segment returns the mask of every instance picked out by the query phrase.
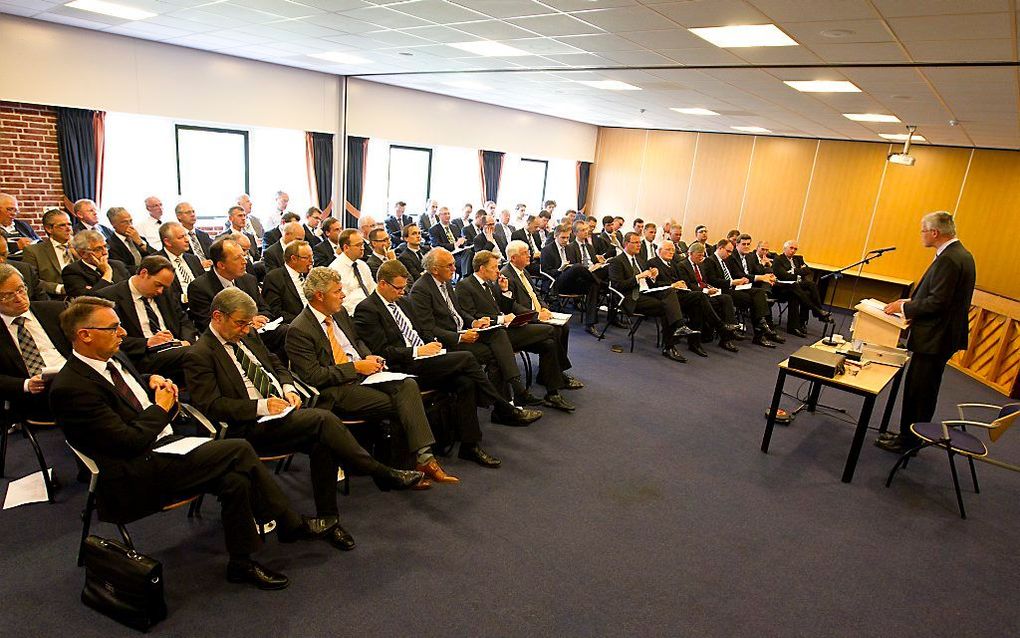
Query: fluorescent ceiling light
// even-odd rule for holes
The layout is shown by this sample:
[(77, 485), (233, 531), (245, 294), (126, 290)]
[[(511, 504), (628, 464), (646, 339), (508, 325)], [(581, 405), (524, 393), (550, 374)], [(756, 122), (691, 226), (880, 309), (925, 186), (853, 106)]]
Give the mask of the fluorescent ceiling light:
[(443, 81), (443, 84), (450, 87), (472, 90), (490, 90), (490, 87), (482, 83), (466, 79), (453, 79), (451, 80)]
[(322, 53), (309, 54), (307, 56), (340, 64), (356, 65), (359, 64), (370, 64), (372, 61), (353, 54), (341, 52), (326, 52)]
[(744, 132), (751, 133), (771, 133), (772, 131), (768, 129), (762, 127), (756, 126), (731, 126), (732, 129)]
[(77, 9), (101, 14), (121, 18), (127, 20), (139, 20), (154, 17), (158, 14), (133, 7), (118, 4), (101, 0), (76, 0), (65, 5), (65, 6)]
[(715, 116), (719, 115), (718, 113), (707, 109), (695, 107), (690, 108), (686, 108), (671, 107), (670, 110), (687, 115), (692, 115)]
[[(891, 134), (887, 133), (881, 133), (879, 137), (892, 141), (906, 141), (908, 136), (902, 133)], [(927, 142), (926, 138), (920, 135), (914, 134), (911, 138), (911, 142)]]
[(802, 92), (825, 92), (848, 93), (856, 93), (862, 91), (850, 81), (822, 81), (783, 81), (790, 87)]
[(615, 80), (603, 80), (599, 81), (579, 81), (577, 82), (594, 88), (617, 91), (635, 91), (642, 90), (641, 88), (627, 83)]
[(688, 29), (691, 33), (721, 48), (735, 48), (769, 46), (795, 46), (799, 44), (773, 24), (764, 24), (760, 25), (744, 25), (700, 28), (694, 28)]
[(843, 116), (853, 121), (866, 122), (898, 123), (901, 121), (896, 116), (891, 115), (868, 113), (844, 113)]
[(447, 45), (476, 55), (488, 57), (511, 57), (531, 55), (527, 52), (498, 42), (483, 40), (469, 42), (451, 43)]

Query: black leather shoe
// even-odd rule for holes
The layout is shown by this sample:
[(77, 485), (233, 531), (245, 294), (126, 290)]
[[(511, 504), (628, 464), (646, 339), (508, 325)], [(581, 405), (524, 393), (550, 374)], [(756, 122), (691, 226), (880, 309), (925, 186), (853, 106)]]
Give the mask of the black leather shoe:
[(673, 336), (678, 339), (688, 337), (694, 335), (700, 334), (700, 331), (692, 329), (685, 325), (682, 325), (674, 331)]
[(302, 516), (302, 523), (297, 527), (289, 530), (281, 529), (278, 530), (278, 540), (282, 543), (292, 543), (300, 541), (326, 537), (331, 530), (337, 525), (337, 520), (336, 516), (319, 518), (311, 518)]
[(752, 343), (768, 348), (775, 348), (776, 344), (771, 341), (764, 335), (757, 335), (752, 339)]
[(770, 341), (777, 344), (781, 344), (786, 342), (786, 339), (775, 332), (770, 330), (765, 333), (766, 338)]
[(543, 399), (529, 392), (525, 392), (524, 394), (519, 394), (515, 396), (515, 401), (519, 406), (537, 405), (541, 404)]
[(497, 468), (502, 464), (500, 459), (487, 453), (478, 444), (467, 446), (462, 444), (458, 454), (458, 458), (472, 461), (484, 467), (491, 468)]
[(733, 353), (739, 352), (739, 348), (729, 340), (719, 341), (719, 347), (730, 352), (735, 352)]
[(823, 312), (818, 315), (818, 319), (824, 323), (834, 323), (834, 319), (830, 312)]
[(874, 443), (875, 447), (897, 454), (902, 454), (918, 446), (920, 441), (916, 439), (908, 439), (899, 434), (891, 435), (887, 434), (878, 438)]
[(491, 415), (490, 419), (491, 423), (514, 427), (520, 427), (527, 426), (541, 417), (543, 413), (538, 410), (527, 408), (518, 408), (513, 411), (506, 413), (494, 410)]
[(341, 526), (338, 523), (332, 530), (327, 539), (332, 546), (342, 551), (352, 551), (356, 546), (355, 541), (349, 532), (348, 532)]
[(663, 356), (677, 362), (683, 363), (687, 363), (687, 359), (674, 347), (670, 347), (662, 351)]
[(730, 333), (733, 339), (739, 341), (743, 341), (747, 338), (745, 333), (739, 329)]
[(789, 331), (789, 333), (802, 338), (807, 337), (807, 332), (803, 327), (799, 327)]
[(545, 405), (564, 412), (572, 412), (576, 409), (575, 406), (566, 401), (560, 394), (556, 393), (557, 394), (547, 394), (544, 400)]
[(689, 344), (688, 349), (695, 354), (701, 357), (708, 357), (708, 353), (704, 349), (701, 344)]
[(628, 325), (619, 319), (614, 319), (610, 322), (612, 326), (623, 329), (628, 329), (630, 325)]
[(585, 387), (583, 383), (577, 379), (567, 375), (563, 375), (565, 384), (562, 389), (571, 390), (576, 390), (581, 389)]
[(289, 584), (289, 580), (285, 575), (274, 572), (253, 561), (229, 561), (227, 568), (227, 581), (233, 583), (250, 583), (263, 590), (278, 590), (286, 588)]
[(735, 333), (740, 330), (740, 326), (736, 324), (722, 324), (721, 330), (731, 333)]
[(587, 333), (595, 337), (600, 337), (600, 332), (594, 324), (586, 326), (584, 330)]
[(405, 490), (410, 489), (422, 480), (424, 476), (423, 472), (412, 470), (400, 470), (392, 468), (388, 468), (385, 474), (378, 476), (373, 476), (373, 480), (380, 491), (401, 490)]

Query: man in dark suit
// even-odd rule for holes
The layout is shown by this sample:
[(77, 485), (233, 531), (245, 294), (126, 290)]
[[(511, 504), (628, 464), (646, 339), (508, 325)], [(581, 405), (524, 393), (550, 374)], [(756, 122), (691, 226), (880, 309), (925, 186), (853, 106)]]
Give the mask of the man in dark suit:
[(64, 295), (64, 287), (61, 274), (63, 267), (73, 262), (77, 258), (70, 244), (72, 226), (69, 215), (58, 209), (50, 209), (44, 214), (42, 222), (48, 239), (26, 246), (23, 251), (22, 261), (34, 267), (38, 273), (41, 287), (50, 297), (63, 299)]
[(603, 216), (602, 221), (603, 228), (598, 237), (604, 252), (601, 253), (608, 259), (614, 257), (623, 252), (623, 248), (620, 240), (617, 234), (616, 219), (612, 216)]
[(296, 222), (300, 222), (300, 217), (297, 213), (287, 212), (281, 216), (279, 225), (265, 232), (262, 238), (262, 250), (265, 251), (271, 246), (280, 242), (283, 237), (284, 231), (284, 226), (289, 223)]
[(3, 322), (0, 338), (0, 395), (10, 401), (17, 416), (44, 418), (48, 415), (48, 378), (43, 377), (43, 370), (56, 370), (62, 367), (70, 352), (70, 346), (60, 329), (59, 314), (66, 306), (60, 301), (30, 301), (26, 284), (18, 271), (9, 264), (0, 264), (0, 318)]
[(512, 233), (511, 237), (511, 241), (520, 241), (524, 243), (528, 246), (531, 259), (526, 269), (527, 272), (533, 276), (538, 276), (540, 272), (541, 245), (536, 242), (535, 237), (539, 224), (539, 220), (537, 216), (527, 216), (526, 224)]
[(143, 259), (137, 274), (124, 281), (105, 287), (97, 292), (97, 296), (113, 301), (126, 334), (120, 348), (141, 371), (170, 377), (182, 382), (181, 365), (188, 347), (198, 339), (198, 333), (172, 290), (174, 271), (170, 261), (160, 255), (152, 255)]
[(806, 265), (802, 256), (796, 254), (799, 248), (798, 242), (794, 240), (784, 242), (783, 251), (773, 261), (773, 272), (778, 280), (785, 283), (779, 287), (788, 286), (792, 289), (797, 289), (799, 293), (795, 293), (800, 304), (800, 317), (802, 326), (806, 325), (809, 310), (821, 321), (825, 323), (833, 323), (832, 314), (824, 309), (817, 285), (812, 279), (812, 271)]
[(322, 210), (315, 206), (310, 206), (306, 212), (303, 226), (304, 232), (304, 241), (307, 241), (312, 248), (319, 244), (323, 240), (321, 227), (322, 217)]
[[(312, 488), (318, 516), (333, 523), (330, 541), (337, 549), (350, 550), (355, 546), (354, 538), (339, 525), (336, 487), (339, 464), (373, 477), (380, 489), (408, 489), (423, 478), (421, 473), (396, 470), (381, 464), (362, 448), (336, 415), (326, 410), (303, 408), (289, 371), (250, 330), (257, 308), (253, 300), (238, 288), (229, 288), (218, 293), (212, 302), (209, 328), (189, 351), (185, 364), (188, 386), (196, 406), (211, 419), (229, 423), (227, 437), (247, 439), (261, 456), (301, 452), (309, 455)], [(266, 416), (277, 416), (274, 420), (262, 421)]]
[(448, 208), (442, 207), (438, 212), (439, 222), (429, 228), (430, 244), (434, 247), (439, 246), (444, 248), (451, 252), (465, 245), (468, 241), (463, 237), (456, 237), (450, 224), (450, 212)]
[(705, 248), (706, 256), (710, 256), (714, 253), (716, 246), (716, 242), (709, 242), (708, 237), (708, 228), (704, 225), (697, 225), (695, 232), (696, 243), (702, 244)]
[(409, 280), (413, 283), (419, 278), (423, 271), (423, 266), (422, 264), (425, 252), (421, 244), (421, 232), (419, 228), (416, 224), (411, 224), (404, 227), (402, 234), (404, 242), (402, 249), (398, 251), (398, 259), (407, 269), (409, 273)]
[[(726, 262), (732, 276), (736, 279), (745, 279), (751, 282), (754, 288), (759, 288), (779, 299), (787, 301), (787, 331), (795, 336), (807, 337), (804, 327), (807, 317), (807, 307), (801, 304), (805, 293), (800, 287), (782, 284), (776, 285), (778, 281), (771, 268), (765, 268), (759, 261), (752, 247), (752, 237), (744, 232), (736, 237), (735, 249)], [(771, 312), (765, 320), (772, 326)]]
[[(429, 233), (434, 226), (440, 223), (439, 214), (439, 205), (437, 200), (432, 199), (428, 201), (425, 211), (419, 217), (418, 222), (419, 228), (423, 229), (423, 233)], [(422, 235), (427, 244), (430, 239), (430, 235)]]
[(473, 218), (473, 205), (470, 203), (466, 203), (463, 207), (461, 217), (451, 219), (451, 225), (458, 237), (462, 236), (464, 228), (472, 224)]
[(262, 250), (254, 235), (246, 229), (247, 220), (247, 214), (242, 206), (239, 205), (228, 208), (228, 218), (227, 227), (224, 232), (214, 238), (214, 241), (222, 238), (226, 238), (233, 234), (242, 234), (246, 236), (250, 243), (249, 252), (253, 261), (260, 261), (262, 256)]
[(61, 273), (61, 277), (64, 283), (65, 293), (68, 298), (89, 294), (113, 283), (127, 280), (130, 274), (125, 264), (117, 260), (109, 259), (105, 236), (98, 231), (85, 230), (76, 234), (72, 241), (72, 248), (78, 254), (79, 259), (64, 267)]
[(687, 260), (688, 244), (682, 240), (683, 229), (681, 224), (675, 220), (670, 220), (669, 238), (672, 242), (675, 250), (673, 260), (675, 266), (679, 266), (679, 263)]
[(339, 219), (332, 217), (328, 217), (322, 222), (323, 240), (313, 248), (313, 258), (314, 266), (329, 266), (336, 258), (340, 251), (339, 240), (339, 236), (343, 229), (342, 223)]
[[(284, 250), (290, 243), (300, 240), (305, 241), (306, 234), (303, 225), (296, 221), (290, 221), (282, 224), (282, 234), (279, 239), (271, 244), (264, 241), (262, 256), (262, 260), (267, 274), (272, 271), (283, 267), (284, 263)], [(266, 236), (268, 237), (273, 231), (269, 231)]]
[(120, 261), (132, 271), (138, 267), (144, 257), (155, 253), (159, 248), (150, 246), (134, 227), (131, 214), (123, 207), (112, 207), (106, 213), (113, 230), (107, 237), (110, 259)]
[(186, 228), (180, 223), (171, 221), (161, 224), (159, 234), (163, 248), (158, 254), (169, 260), (173, 268), (175, 276), (172, 285), (172, 293), (185, 309), (188, 304), (187, 290), (194, 280), (205, 273), (201, 258), (189, 251), (189, 234)]
[(910, 322), (907, 345), (911, 358), (905, 377), (899, 434), (879, 439), (875, 445), (899, 454), (916, 446), (921, 442), (909, 429), (912, 424), (932, 421), (946, 364), (956, 351), (968, 349), (969, 313), (976, 277), (976, 269), (973, 257), (957, 238), (955, 220), (948, 212), (940, 211), (926, 214), (921, 221), (921, 239), (925, 248), (935, 248), (935, 258), (918, 283), (909, 299), (896, 300), (885, 307), (885, 312), (891, 314), (899, 313)]
[(224, 534), (230, 558), (226, 574), (229, 582), (248, 582), (262, 589), (283, 589), (289, 582), (286, 576), (266, 569), (249, 558), (261, 546), (253, 521), (261, 524), (275, 519), (281, 543), (328, 535), (337, 522), (303, 518), (296, 513), (250, 445), (244, 441), (208, 441), (184, 455), (159, 453), (160, 446), (184, 438), (174, 434), (171, 419), (178, 410), (178, 389), (172, 382), (159, 376), (141, 377), (118, 349), (124, 334), (111, 302), (93, 297), (78, 297), (60, 317), (63, 332), (72, 340), (73, 352), (53, 382), (50, 394), (52, 413), (71, 445), (94, 460), (100, 469), (96, 504), (101, 520), (124, 524), (160, 510), (162, 506), (200, 492), (216, 495), (221, 502)]
[(193, 207), (187, 202), (180, 202), (175, 208), (175, 214), (178, 221), (186, 230), (188, 242), (188, 252), (198, 257), (202, 264), (203, 269), (211, 265), (208, 261), (208, 250), (213, 241), (210, 235), (204, 231), (196, 227), (197, 221), (197, 215)]
[(36, 268), (28, 262), (15, 260), (8, 260), (8, 247), (6, 242), (0, 240), (0, 264), (8, 264), (17, 270), (21, 275), (29, 291), (30, 301), (43, 301), (48, 300), (51, 298), (44, 290)]
[(500, 213), (494, 233), (497, 239), (497, 244), (504, 253), (506, 246), (509, 242), (516, 227), (510, 224), (511, 218), (511, 212), (507, 209), (503, 209)]
[[(288, 334), (287, 346), (294, 373), (320, 392), (318, 407), (360, 419), (389, 419), (402, 429), (408, 448), (415, 456), (416, 465), (427, 466), (435, 462), (432, 450), (435, 440), (427, 419), (418, 384), (412, 378), (362, 385), (362, 381), (384, 369), (386, 361), (381, 357), (373, 354), (357, 334), (353, 321), (342, 305), (344, 295), (338, 272), (321, 266), (311, 272), (305, 286), (310, 305), (295, 319)], [(474, 461), (486, 467), (498, 467), (501, 461), (487, 453), (477, 444), (461, 448), (460, 457)], [(430, 479), (424, 479), (415, 489), (425, 489), (431, 485)]]
[[(586, 304), (584, 322), (588, 333), (597, 336), (596, 324), (598, 309), (598, 297), (601, 284), (596, 278), (592, 267), (599, 263), (588, 245), (582, 245), (571, 241), (571, 231), (565, 226), (561, 226), (555, 230), (554, 240), (542, 248), (541, 270), (552, 282), (552, 293), (579, 294), (585, 296)], [(575, 225), (582, 236), (587, 232), (587, 224), (578, 221)]]
[[(495, 219), (490, 215), (486, 215), (481, 229), (477, 232), (472, 240), (472, 255), (482, 251), (488, 251), (494, 253), (501, 262), (505, 260), (505, 251), (507, 242), (501, 242), (495, 231), (496, 227)], [(471, 272), (469, 268), (467, 272)]]
[(375, 228), (369, 232), (369, 242), (371, 253), (366, 260), (368, 266), (374, 280), (377, 271), (383, 262), (396, 258), (396, 254), (391, 248), (391, 242), (388, 234), (381, 228)]
[(480, 209), (474, 213), (472, 224), (467, 224), (463, 227), (459, 236), (465, 238), (467, 245), (473, 245), (476, 237), (483, 232), (486, 222), (486, 213), (484, 209)]
[[(708, 298), (714, 312), (724, 324), (736, 327), (735, 309), (732, 298), (728, 295), (722, 294), (721, 290), (714, 287), (706, 280), (703, 273), (704, 263), (707, 257), (704, 247), (699, 242), (695, 242), (688, 247), (688, 258), (683, 261), (676, 270), (690, 291), (702, 291)], [(731, 335), (734, 340), (744, 340), (739, 334), (735, 332)]]
[(4, 193), (0, 193), (0, 239), (5, 240), (8, 245), (8, 251), (10, 255), (19, 254), (27, 246), (40, 239), (36, 233), (27, 222), (16, 218), (19, 211), (18, 201), (15, 197)]
[(398, 245), (403, 237), (403, 232), (404, 228), (414, 223), (413, 219), (410, 215), (406, 214), (406, 202), (399, 201), (395, 204), (393, 213), (387, 217), (384, 223), (386, 232), (390, 237), (393, 245)]
[(656, 223), (650, 222), (643, 224), (641, 248), (638, 255), (639, 264), (647, 264), (648, 261), (656, 257), (660, 246), (655, 242), (657, 231)]
[(408, 282), (408, 272), (398, 260), (383, 263), (379, 271), (379, 284), (374, 292), (359, 303), (355, 313), (355, 321), (359, 334), (372, 352), (384, 357), (391, 368), (418, 376), (426, 389), (434, 388), (453, 392), (457, 399), (455, 404), (456, 418), (461, 444), (479, 442), (481, 438), (476, 409), (476, 397), (480, 397), (481, 405), (494, 404), (491, 419), (493, 423), (516, 426), (527, 425), (541, 417), (541, 412), (517, 407), (508, 402), (492, 384), (473, 355), (467, 352), (448, 352), (441, 355), (442, 345), (437, 338), (420, 330), (421, 323), (409, 300), (403, 298)]
[(308, 243), (302, 240), (289, 243), (284, 253), (285, 265), (268, 273), (263, 284), (263, 297), (274, 315), (282, 317), (285, 324), (290, 324), (306, 305), (306, 300), (303, 289), (305, 280), (312, 267), (312, 250)]
[(754, 336), (751, 342), (764, 347), (774, 348), (777, 343), (782, 343), (786, 340), (774, 332), (767, 322), (769, 311), (765, 290), (750, 287), (745, 289), (738, 288), (752, 283), (746, 278), (734, 278), (726, 262), (732, 253), (732, 242), (723, 238), (717, 244), (713, 255), (706, 258), (701, 265), (704, 278), (710, 285), (721, 290), (726, 295), (732, 297), (735, 307), (750, 311)]
[(105, 238), (111, 231), (99, 223), (99, 217), (97, 207), (94, 201), (90, 199), (79, 199), (73, 205), (72, 233), (75, 235), (83, 230), (95, 230), (103, 234)]

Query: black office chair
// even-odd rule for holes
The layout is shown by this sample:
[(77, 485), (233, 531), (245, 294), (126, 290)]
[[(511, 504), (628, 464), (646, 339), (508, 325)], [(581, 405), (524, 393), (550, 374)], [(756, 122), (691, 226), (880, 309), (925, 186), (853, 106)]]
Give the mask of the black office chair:
[[(628, 332), (628, 336), (630, 340), (630, 352), (634, 352), (635, 342), (635, 334), (647, 316), (638, 312), (629, 313), (624, 310), (622, 302), (625, 297), (610, 284), (608, 288), (611, 296), (616, 298), (616, 312), (621, 313), (628, 318), (630, 325)], [(656, 347), (659, 347), (661, 340), (661, 328), (658, 317), (655, 318), (656, 332)], [(611, 323), (611, 318), (607, 315), (607, 321), (598, 338), (603, 339)]]
[(6, 465), (6, 457), (10, 436), (12, 429), (19, 430), (24, 438), (27, 438), (32, 448), (42, 475), (49, 504), (54, 502), (53, 494), (58, 484), (50, 470), (36, 436), (36, 429), (56, 426), (55, 421), (43, 419), (23, 418), (19, 419), (15, 416), (11, 402), (5, 400), (0, 408), (1, 413), (0, 418), (0, 478), (5, 477)]

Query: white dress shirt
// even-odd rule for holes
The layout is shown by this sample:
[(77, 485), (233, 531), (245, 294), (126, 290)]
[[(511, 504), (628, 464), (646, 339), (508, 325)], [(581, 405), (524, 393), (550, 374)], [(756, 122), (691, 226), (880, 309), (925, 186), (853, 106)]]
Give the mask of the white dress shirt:
[[(24, 324), (35, 342), (44, 363), (45, 368), (62, 368), (65, 362), (64, 358), (56, 348), (30, 308), (23, 315), (26, 319)], [(18, 340), (18, 327), (12, 324), (17, 317), (4, 314), (0, 314), (4, 323), (10, 334), (16, 348), (21, 352)], [(23, 385), (24, 392), (28, 392), (28, 378)]]
[(158, 246), (162, 243), (159, 235), (159, 231), (162, 221), (154, 219), (147, 213), (135, 223), (135, 227), (139, 234), (146, 242), (150, 246)]
[(144, 295), (135, 287), (133, 281), (129, 279), (128, 284), (132, 297), (134, 307), (142, 330), (143, 336), (147, 338), (167, 328), (166, 321), (154, 299), (148, 299), (149, 303), (154, 310), (159, 321), (160, 325), (154, 326), (150, 325), (147, 313), (145, 309)]
[[(351, 361), (358, 361), (362, 359), (355, 346), (337, 324), (335, 320), (332, 320), (331, 325), (334, 336), (342, 349)], [(327, 316), (313, 307), (309, 306), (319, 325), (328, 338), (327, 330), (329, 330), (325, 323)]]
[(290, 264), (285, 264), (285, 268), (292, 282), (298, 293), (299, 298), (301, 299), (302, 303), (307, 305), (307, 300), (303, 288), (303, 283), (300, 278), (300, 273), (299, 273), (288, 265)]
[[(234, 364), (244, 383), (249, 399), (257, 401), (256, 417), (269, 416), (268, 397), (263, 397), (246, 374), (235, 356), (233, 348), (228, 343), (211, 325), (208, 329), (222, 345), (228, 357)], [(282, 385), (269, 367), (262, 366), (263, 370), (267, 375), (276, 390), (283, 389), (278, 398), (283, 398), (283, 395), (289, 392), (295, 392), (295, 388), (290, 384)], [(237, 342), (240, 349), (254, 362), (261, 366), (258, 358), (241, 342)]]
[[(351, 261), (346, 254), (342, 253), (331, 263), (330, 267), (339, 272), (341, 277), (342, 287), (345, 294), (345, 299), (343, 303), (349, 314), (353, 315), (358, 304), (375, 291), (376, 285), (369, 268), (365, 262), (361, 260)], [(354, 268), (358, 268), (363, 283), (368, 292), (363, 291), (354, 274)]]
[[(88, 365), (112, 385), (114, 384), (112, 375), (107, 368), (107, 364), (111, 364), (119, 371), (127, 386), (141, 406), (143, 411), (153, 404), (144, 388), (138, 382), (134, 376), (123, 368), (121, 364), (116, 359), (112, 358), (107, 361), (100, 361), (85, 356), (75, 350), (74, 356)], [(174, 433), (171, 424), (167, 424), (156, 437), (157, 441)]]

